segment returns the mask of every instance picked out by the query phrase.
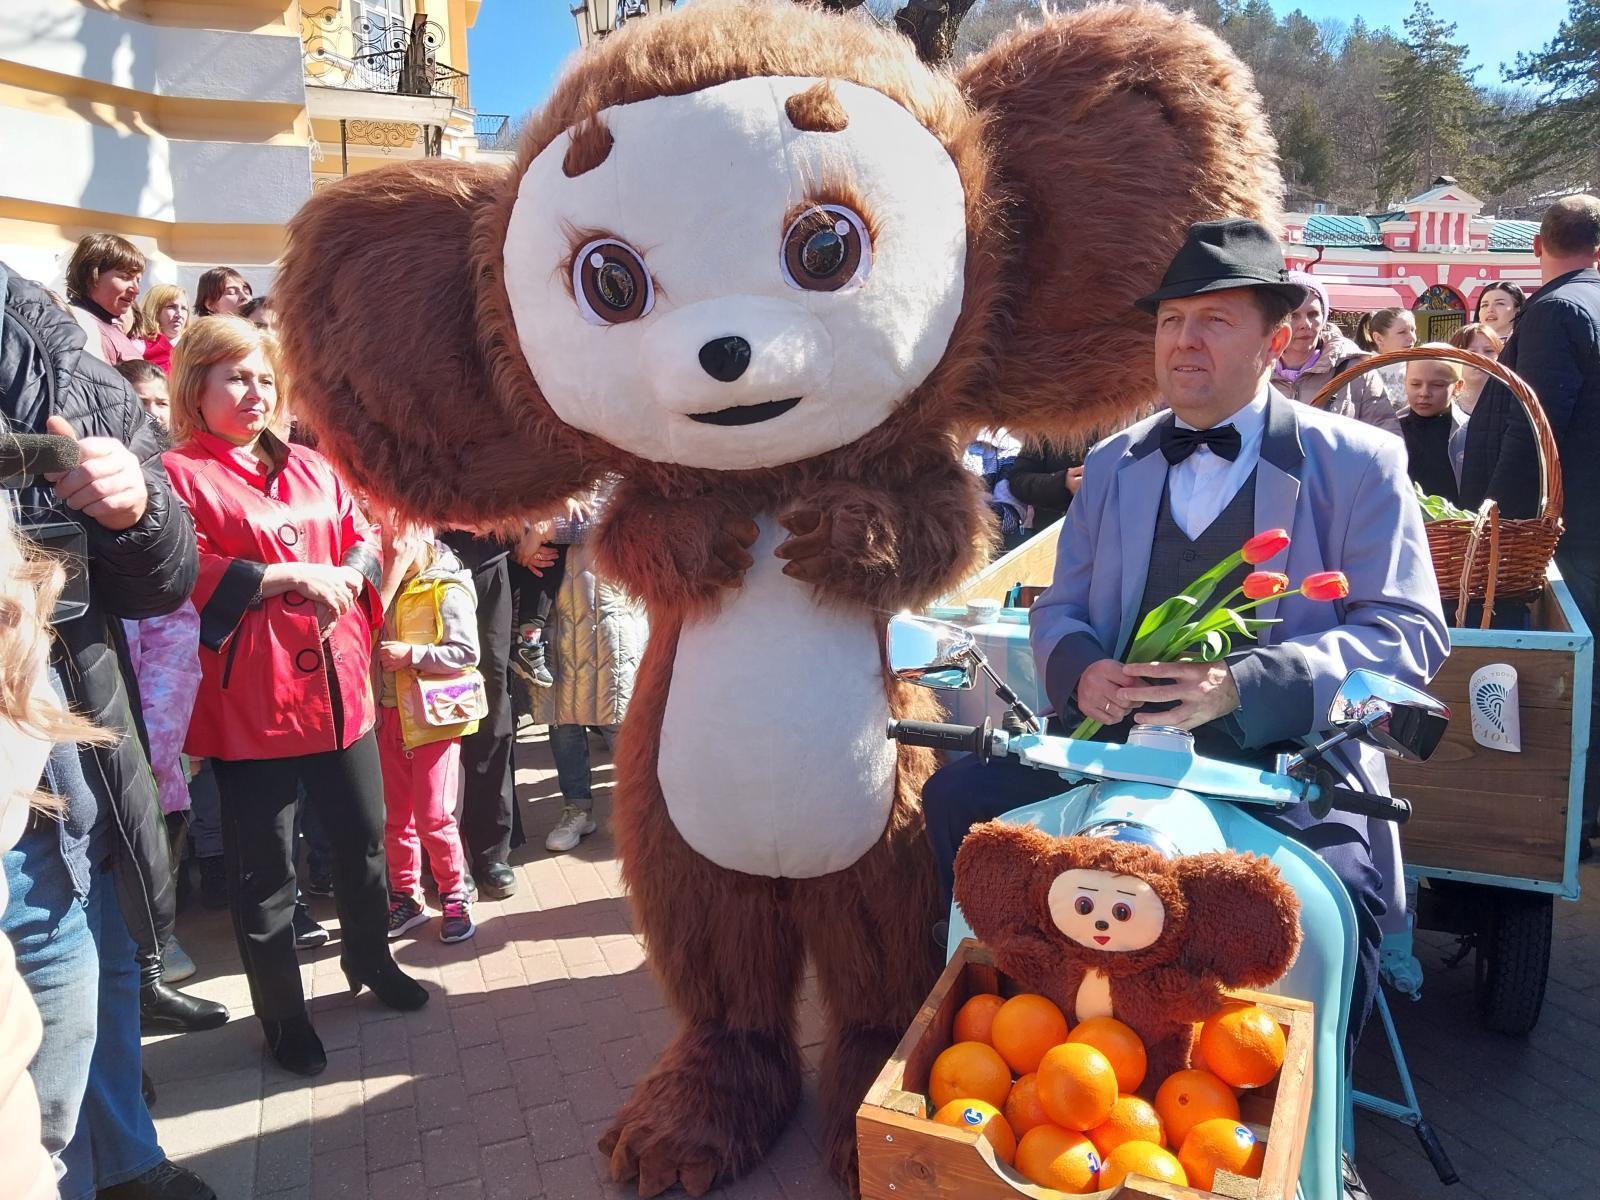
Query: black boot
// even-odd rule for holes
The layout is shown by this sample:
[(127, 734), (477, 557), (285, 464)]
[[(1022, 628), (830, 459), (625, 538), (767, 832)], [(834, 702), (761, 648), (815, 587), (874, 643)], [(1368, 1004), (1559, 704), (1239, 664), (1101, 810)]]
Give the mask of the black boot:
[(301, 1015), (282, 1021), (261, 1020), (269, 1050), (277, 1062), (288, 1071), (305, 1076), (315, 1076), (326, 1069), (327, 1061), (323, 1046), (308, 1017)]
[(224, 860), (220, 855), (209, 857), (197, 857), (195, 861), (200, 878), (201, 901), (204, 907), (211, 910), (222, 910), (228, 907), (228, 901)]
[(97, 1191), (97, 1200), (217, 1200), (216, 1193), (195, 1173), (168, 1160), (164, 1160), (154, 1168), (131, 1180)]
[(517, 878), (513, 870), (507, 863), (498, 861), (484, 861), (474, 873), (477, 886), (483, 894), (496, 899), (507, 899), (516, 892), (518, 884)]
[(358, 994), (363, 986), (368, 987), (385, 1006), (398, 1011), (415, 1011), (424, 1006), (429, 998), (427, 991), (390, 960), (376, 972), (363, 972), (346, 963), (341, 965), (352, 996)]
[(160, 981), (140, 987), (141, 1030), (145, 1032), (192, 1032), (213, 1029), (225, 1025), (229, 1019), (229, 1013), (225, 1005), (188, 995)]

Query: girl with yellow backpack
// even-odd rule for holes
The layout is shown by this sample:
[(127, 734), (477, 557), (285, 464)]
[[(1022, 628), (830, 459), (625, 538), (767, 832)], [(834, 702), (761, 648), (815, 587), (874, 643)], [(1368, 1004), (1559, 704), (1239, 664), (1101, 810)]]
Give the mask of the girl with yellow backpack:
[(428, 534), (411, 539), (410, 562), (404, 569), (398, 593), (387, 611), (378, 650), (380, 714), (378, 732), (386, 808), (385, 839), (390, 891), (388, 935), (392, 939), (429, 920), (419, 877), (424, 846), (438, 888), (442, 913), (441, 942), (460, 942), (475, 934), (460, 833), (452, 812), (460, 789), (460, 737), (473, 731), (488, 709), (484, 681), (477, 669), (479, 654), (475, 595), (469, 575), (447, 547)]

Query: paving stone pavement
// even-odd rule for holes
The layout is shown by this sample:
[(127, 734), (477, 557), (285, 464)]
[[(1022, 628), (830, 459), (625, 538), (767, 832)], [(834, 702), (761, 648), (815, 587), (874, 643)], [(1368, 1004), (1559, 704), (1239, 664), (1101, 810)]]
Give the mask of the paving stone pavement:
[[(521, 886), (514, 898), (477, 905), (478, 936), (454, 947), (438, 943), (436, 919), (396, 943), (396, 958), (434, 994), (417, 1014), (393, 1014), (365, 994), (353, 1001), (344, 993), (332, 901), (313, 898), (313, 909), (336, 938), (301, 961), (313, 1018), (328, 1050), (329, 1069), (313, 1081), (289, 1076), (265, 1054), (225, 915), (193, 908), (180, 917), (180, 938), (201, 969), (185, 988), (230, 1005), (234, 1019), (219, 1032), (145, 1040), (145, 1065), (160, 1094), (153, 1113), (167, 1153), (206, 1176), (222, 1200), (577, 1200), (635, 1194), (609, 1182), (595, 1144), (612, 1113), (673, 1033), (674, 1022), (646, 968), (630, 922), (608, 832), (610, 766), (595, 740), (597, 832), (569, 855), (548, 855), (541, 843), (561, 804), (545, 739), (526, 730), (518, 748), (517, 792), (529, 844), (513, 856)], [(1473, 1019), (1471, 964), (1445, 970), (1449, 939), (1424, 934), (1420, 950), (1428, 978), (1421, 1002), (1392, 1001), (1424, 1107), (1463, 1177), (1457, 1187), (1441, 1188), (1410, 1131), (1364, 1114), (1359, 1118), (1360, 1162), (1376, 1200), (1551, 1200), (1600, 1195), (1600, 896), (1600, 868), (1583, 871), (1590, 894), (1581, 905), (1558, 902), (1554, 963), (1543, 1019), (1531, 1038), (1520, 1042), (1480, 1032)], [(799, 1116), (755, 1173), (715, 1193), (730, 1200), (835, 1200), (839, 1195), (818, 1158), (815, 1082), (809, 1074)], [(808, 988), (799, 1017), (807, 1063), (814, 1065), (823, 1022)], [(1384, 1087), (1386, 1069), (1369, 1036), (1360, 1064), (1364, 1085)]]

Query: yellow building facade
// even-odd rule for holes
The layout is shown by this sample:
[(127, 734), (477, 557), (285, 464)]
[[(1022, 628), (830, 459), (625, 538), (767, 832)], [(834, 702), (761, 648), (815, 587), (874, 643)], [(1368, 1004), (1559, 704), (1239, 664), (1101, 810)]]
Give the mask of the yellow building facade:
[(470, 103), (467, 39), (481, 0), (4, 0), (0, 36), (0, 259), (24, 275), (59, 288), (72, 244), (85, 233), (108, 230), (130, 238), (150, 259), (144, 285), (171, 280), (191, 289), (199, 274), (215, 264), (233, 265), (250, 279), (258, 294), (268, 289), (287, 223), (316, 187), (402, 157), (494, 155), (504, 119), (479, 120)]

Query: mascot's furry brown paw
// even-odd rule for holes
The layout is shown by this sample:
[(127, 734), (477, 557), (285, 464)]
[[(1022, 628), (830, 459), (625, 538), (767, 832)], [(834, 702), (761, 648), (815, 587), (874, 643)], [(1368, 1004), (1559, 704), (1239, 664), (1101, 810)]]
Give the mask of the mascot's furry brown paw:
[(1115, 1016), (1139, 1033), (1148, 1050), (1147, 1086), (1151, 1091), (1172, 1072), (1189, 1067), (1197, 1023), (1221, 1008), (1223, 987), (1264, 987), (1278, 980), (1291, 966), (1300, 946), (1299, 902), (1269, 860), (1238, 852), (1216, 852), (1168, 858), (1152, 847), (1087, 836), (1053, 837), (1033, 828), (992, 821), (971, 830), (956, 858), (956, 899), (974, 932), (993, 952), (997, 967), (1024, 987), (1052, 999), (1074, 1024), (1094, 1016)]
[(931, 756), (885, 742), (886, 718), (933, 713), (884, 672), (880, 631), (892, 611), (930, 601), (973, 569), (989, 536), (977, 482), (961, 469), (959, 448), (979, 425), (1061, 431), (1111, 423), (1152, 395), (1152, 324), (1130, 302), (1153, 286), (1190, 222), (1232, 214), (1274, 219), (1278, 186), (1272, 143), (1247, 75), (1216, 38), (1159, 6), (1091, 8), (1010, 38), (954, 75), (926, 68), (905, 39), (861, 19), (794, 4), (704, 2), (632, 23), (576, 59), (525, 133), (513, 170), (430, 160), (357, 176), (315, 197), (295, 221), (277, 283), (295, 400), (354, 483), (409, 515), (452, 525), (541, 510), (607, 472), (622, 477), (599, 535), (605, 565), (647, 603), (653, 632), (618, 751), (614, 828), (637, 920), (682, 1030), (605, 1135), (613, 1173), (651, 1195), (679, 1182), (695, 1194), (757, 1162), (794, 1110), (802, 1067), (794, 1036), (795, 994), (809, 951), (830, 1025), (820, 1079), (827, 1158), (842, 1179), (854, 1181), (853, 1109), (929, 986), (935, 885), (917, 801)]

